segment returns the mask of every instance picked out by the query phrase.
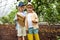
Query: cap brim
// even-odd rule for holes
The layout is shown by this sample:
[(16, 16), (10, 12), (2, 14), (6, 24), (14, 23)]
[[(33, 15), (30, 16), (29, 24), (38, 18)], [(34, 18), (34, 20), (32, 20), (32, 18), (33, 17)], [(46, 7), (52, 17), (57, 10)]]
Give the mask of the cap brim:
[(26, 5), (21, 5), (17, 7), (25, 6)]

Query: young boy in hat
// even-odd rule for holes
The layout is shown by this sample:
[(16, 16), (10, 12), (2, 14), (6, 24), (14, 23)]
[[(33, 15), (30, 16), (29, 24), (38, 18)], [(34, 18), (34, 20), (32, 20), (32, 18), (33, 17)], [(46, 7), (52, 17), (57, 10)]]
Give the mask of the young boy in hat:
[(38, 31), (39, 27), (38, 26), (38, 18), (37, 14), (33, 11), (33, 5), (30, 3), (28, 3), (26, 7), (27, 7), (26, 10), (27, 8), (27, 13), (25, 21), (25, 24), (26, 30), (28, 34), (27, 33), (28, 39), (29, 40), (33, 40), (33, 34), (35, 39), (36, 40), (41, 40), (39, 38)]
[(24, 9), (24, 3), (23, 2), (19, 2), (18, 9), (18, 11), (15, 17), (16, 26), (17, 32), (18, 40), (24, 40), (26, 35), (26, 30), (24, 26), (26, 25), (24, 25), (25, 23), (25, 17), (26, 13), (24, 11), (25, 7)]

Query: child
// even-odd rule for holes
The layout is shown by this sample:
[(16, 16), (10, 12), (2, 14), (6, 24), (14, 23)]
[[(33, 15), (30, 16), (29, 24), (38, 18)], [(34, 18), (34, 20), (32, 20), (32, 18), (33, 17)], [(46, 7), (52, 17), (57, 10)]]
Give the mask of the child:
[(26, 7), (27, 7), (27, 14), (25, 22), (26, 29), (28, 33), (27, 37), (28, 35), (28, 40), (33, 40), (33, 34), (35, 39), (36, 40), (41, 40), (39, 38), (38, 31), (38, 27), (39, 29), (38, 24), (38, 18), (37, 14), (33, 11), (33, 7), (31, 3), (28, 3)]
[(24, 40), (26, 35), (26, 30), (24, 26), (23, 27), (24, 24), (25, 19), (24, 21), (25, 18), (25, 14), (26, 15), (24, 11), (24, 3), (23, 2), (19, 2), (18, 9), (18, 13), (16, 15), (15, 19), (17, 32), (18, 40)]

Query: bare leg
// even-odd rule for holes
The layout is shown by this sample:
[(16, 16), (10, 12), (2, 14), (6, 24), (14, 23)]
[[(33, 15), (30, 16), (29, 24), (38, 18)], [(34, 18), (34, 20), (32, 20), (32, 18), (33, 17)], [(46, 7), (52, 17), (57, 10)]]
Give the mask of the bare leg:
[(22, 40), (22, 37), (18, 37), (18, 40)]
[(27, 40), (27, 37), (25, 36), (23, 36), (23, 40)]

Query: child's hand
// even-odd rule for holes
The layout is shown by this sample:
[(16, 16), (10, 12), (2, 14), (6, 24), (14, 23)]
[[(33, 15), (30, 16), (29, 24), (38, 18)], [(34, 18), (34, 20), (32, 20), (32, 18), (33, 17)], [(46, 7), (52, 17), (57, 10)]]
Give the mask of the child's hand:
[(28, 28), (26, 28), (26, 33), (28, 33)]
[(38, 23), (38, 20), (32, 20), (33, 23)]
[(26, 30), (27, 35), (28, 34), (28, 30)]

